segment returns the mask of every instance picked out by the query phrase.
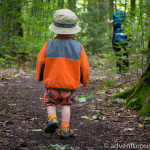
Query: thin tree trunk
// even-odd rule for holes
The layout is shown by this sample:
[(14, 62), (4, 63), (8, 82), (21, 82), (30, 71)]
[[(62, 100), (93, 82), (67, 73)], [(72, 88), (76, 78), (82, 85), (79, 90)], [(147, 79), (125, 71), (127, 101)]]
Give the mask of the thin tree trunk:
[[(141, 49), (144, 49), (144, 34), (143, 29), (144, 31), (143, 22), (143, 16), (142, 11), (143, 7), (142, 9), (143, 1), (144, 0), (141, 0), (140, 3), (140, 24), (142, 33), (141, 36)], [(143, 58), (144, 59), (142, 55), (142, 59), (141, 62), (143, 62)], [(142, 66), (142, 73), (144, 69)]]
[(112, 16), (114, 12), (114, 5), (113, 0), (109, 0), (109, 20), (112, 20)]
[(117, 11), (117, 0), (115, 0), (115, 11)]
[(75, 12), (76, 8), (76, 0), (68, 0), (68, 8)]
[[(1, 42), (0, 46), (2, 46), (3, 45), (5, 41), (4, 28), (4, 10), (2, 9), (1, 22), (0, 26), (2, 30), (1, 31), (1, 41), (0, 44)], [(0, 3), (0, 6), (3, 7), (3, 4)], [(0, 56), (1, 56), (1, 55), (0, 54)]]
[[(13, 16), (14, 21), (15, 20), (19, 18), (21, 15), (21, 0), (15, 0), (17, 1), (12, 1), (13, 3), (14, 4), (10, 7), (14, 6), (13, 7), (12, 9), (17, 13), (14, 15)], [(13, 35), (17, 35), (18, 36), (23, 37), (23, 33), (22, 24), (19, 22), (15, 23), (13, 23)]]
[(57, 2), (57, 6), (61, 8), (62, 10), (64, 6), (64, 0), (60, 0), (62, 1), (58, 0)]
[(131, 16), (135, 17), (135, 12), (136, 4), (136, 0), (131, 0)]
[[(114, 9), (114, 5), (113, 0), (109, 0), (109, 20), (112, 20), (113, 18)], [(109, 31), (112, 31), (112, 24), (110, 24), (109, 27)], [(110, 40), (112, 37), (112, 32), (110, 32), (109, 37)]]
[(127, 0), (125, 0), (125, 10), (126, 12), (127, 4)]

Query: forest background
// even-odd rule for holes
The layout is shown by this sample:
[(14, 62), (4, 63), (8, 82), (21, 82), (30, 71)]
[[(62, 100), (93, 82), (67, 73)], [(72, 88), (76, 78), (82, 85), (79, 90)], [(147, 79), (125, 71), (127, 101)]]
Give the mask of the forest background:
[[(39, 51), (45, 42), (53, 38), (55, 34), (49, 31), (48, 27), (52, 22), (52, 17), (54, 12), (59, 9), (66, 8), (70, 9), (76, 13), (78, 17), (78, 24), (82, 28), (81, 32), (75, 35), (75, 39), (84, 45), (86, 52), (90, 56), (94, 56), (91, 60), (89, 56), (89, 60), (90, 63), (94, 63), (95, 59), (93, 58), (103, 56), (115, 60), (116, 58), (113, 52), (112, 47), (112, 25), (107, 22), (112, 19), (112, 16), (115, 11), (119, 10), (126, 11), (128, 23), (125, 27), (125, 31), (127, 35), (131, 34), (131, 40), (128, 47), (128, 51), (132, 54), (130, 58), (130, 66), (131, 70), (138, 72), (143, 70), (146, 63), (148, 37), (150, 29), (150, 16), (148, 12), (150, 11), (150, 0), (0, 0), (0, 39), (1, 37), (0, 46), (0, 68), (8, 67), (19, 68), (23, 63), (23, 66), (31, 67), (35, 67), (36, 58)], [(110, 71), (116, 69), (112, 67)], [(98, 63), (93, 65), (99, 65)]]

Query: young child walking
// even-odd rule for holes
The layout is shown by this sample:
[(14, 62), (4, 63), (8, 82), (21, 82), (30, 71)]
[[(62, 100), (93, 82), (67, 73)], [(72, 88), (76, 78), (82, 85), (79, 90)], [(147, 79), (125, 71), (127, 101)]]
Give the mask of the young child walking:
[(53, 40), (46, 42), (40, 51), (37, 58), (36, 69), (36, 76), (38, 81), (44, 80), (45, 91), (44, 98), (44, 103), (47, 107), (48, 119), (47, 125), (44, 132), (49, 133), (55, 133), (58, 127), (58, 124), (56, 112), (57, 105), (60, 104), (62, 109), (61, 112), (61, 123), (60, 138), (67, 139), (73, 136), (73, 134), (69, 128), (70, 116), (71, 113), (70, 106), (76, 102), (75, 90), (78, 88), (80, 81), (85, 87), (88, 83), (89, 77), (89, 66), (87, 58), (83, 46), (78, 42), (74, 40), (72, 35), (80, 32), (81, 28), (77, 24), (77, 17), (75, 13), (68, 9), (60, 9), (55, 12), (53, 16), (53, 23), (48, 28), (53, 32), (58, 34)]
[(125, 73), (128, 71), (129, 67), (129, 59), (128, 61), (129, 52), (127, 50), (128, 43), (129, 39), (125, 33), (125, 29), (122, 26), (123, 23), (125, 25), (127, 23), (126, 18), (126, 13), (122, 11), (116, 11), (113, 15), (113, 20), (109, 21), (109, 23), (113, 23), (112, 35), (113, 35), (112, 39), (112, 43), (114, 51), (117, 57), (116, 65), (117, 71), (118, 74)]

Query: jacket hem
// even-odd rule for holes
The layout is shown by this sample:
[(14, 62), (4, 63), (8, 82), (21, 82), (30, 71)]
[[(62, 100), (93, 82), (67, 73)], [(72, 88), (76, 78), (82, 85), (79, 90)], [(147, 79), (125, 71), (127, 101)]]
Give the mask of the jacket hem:
[(72, 91), (76, 91), (76, 89), (72, 89), (62, 88), (48, 87), (44, 87), (47, 89), (52, 89), (59, 90)]

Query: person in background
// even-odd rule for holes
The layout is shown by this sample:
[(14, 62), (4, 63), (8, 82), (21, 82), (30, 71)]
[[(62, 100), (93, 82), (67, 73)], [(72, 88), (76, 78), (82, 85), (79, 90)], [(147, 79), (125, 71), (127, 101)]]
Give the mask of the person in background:
[(75, 103), (76, 101), (75, 91), (78, 87), (80, 82), (85, 86), (87, 86), (89, 79), (89, 65), (85, 51), (83, 45), (76, 41), (74, 39), (72, 35), (80, 32), (81, 28), (77, 24), (77, 17), (75, 13), (68, 9), (60, 9), (55, 12), (53, 16), (53, 23), (48, 27), (52, 32), (57, 33), (57, 36), (53, 39), (45, 43), (39, 53), (37, 58), (36, 69), (36, 76), (38, 81), (44, 80), (45, 90), (44, 99), (44, 103), (47, 107), (48, 118), (47, 125), (44, 131), (46, 133), (55, 133), (58, 127), (57, 115), (56, 114), (57, 105), (60, 104), (62, 109), (61, 114), (61, 123), (60, 138), (64, 139), (68, 139), (74, 135), (69, 128), (70, 124), (71, 105)]
[(124, 27), (123, 29), (122, 24), (125, 24), (126, 16), (125, 12), (121, 11), (118, 11), (113, 14), (113, 20), (107, 22), (112, 23), (113, 23), (112, 36), (113, 34), (112, 41), (113, 48), (117, 57), (116, 65), (117, 71), (117, 73), (121, 74), (121, 73), (125, 72), (123, 73), (127, 72), (127, 71), (129, 67), (129, 62), (128, 57), (129, 53), (127, 51), (128, 40), (126, 34), (124, 32)]

